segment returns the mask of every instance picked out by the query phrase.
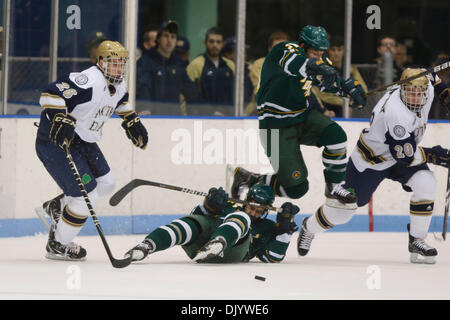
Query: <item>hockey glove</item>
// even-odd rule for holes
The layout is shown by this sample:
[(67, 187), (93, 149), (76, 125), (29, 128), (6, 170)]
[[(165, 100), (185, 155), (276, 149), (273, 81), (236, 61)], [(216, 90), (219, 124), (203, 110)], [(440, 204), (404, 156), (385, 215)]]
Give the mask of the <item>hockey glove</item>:
[(59, 148), (64, 149), (64, 144), (69, 147), (74, 137), (75, 126), (76, 124), (76, 119), (71, 114), (57, 113), (53, 118), (51, 127), (49, 133), (50, 141), (56, 144)]
[(339, 84), (339, 79), (337, 71), (331, 66), (325, 63), (321, 60), (318, 60), (312, 57), (306, 64), (306, 74), (315, 79), (318, 75), (322, 76), (320, 87), (322, 91), (327, 91), (331, 90)]
[(354, 108), (361, 109), (366, 106), (367, 100), (364, 95), (365, 94), (364, 90), (358, 81), (354, 80), (351, 76), (349, 79), (345, 80), (342, 86), (342, 90), (351, 97), (353, 101), (354, 102), (350, 104), (350, 107)]
[(427, 163), (431, 163), (437, 165), (438, 165), (449, 168), (450, 166), (450, 150), (443, 148), (439, 145), (431, 148), (427, 148), (423, 147), (423, 149), (425, 153), (427, 161)]
[(300, 211), (299, 207), (289, 202), (285, 202), (281, 207), (282, 211), (278, 213), (276, 218), (277, 226), (277, 234), (282, 234), (286, 233), (291, 234), (297, 231), (298, 227), (294, 221), (294, 216)]
[(123, 117), (122, 127), (125, 129), (127, 137), (131, 140), (134, 145), (142, 149), (146, 148), (148, 141), (148, 134), (146, 129), (140, 120), (136, 112), (131, 112)]
[(204, 206), (207, 211), (213, 215), (218, 215), (222, 214), (224, 209), (226, 206), (228, 202), (228, 195), (222, 187), (218, 189), (213, 187), (209, 191), (204, 201)]

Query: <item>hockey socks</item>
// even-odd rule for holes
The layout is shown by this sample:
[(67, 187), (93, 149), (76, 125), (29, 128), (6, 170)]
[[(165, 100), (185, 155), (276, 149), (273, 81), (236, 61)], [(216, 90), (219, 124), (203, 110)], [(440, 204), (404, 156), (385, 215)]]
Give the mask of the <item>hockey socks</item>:
[(64, 245), (69, 243), (77, 236), (81, 229), (87, 219), (87, 216), (82, 216), (72, 212), (68, 206), (65, 206), (62, 213), (61, 217), (58, 222), (56, 227), (55, 234), (55, 240), (59, 242)]
[(235, 245), (238, 241), (246, 236), (249, 230), (251, 223), (250, 219), (248, 215), (242, 212), (236, 212), (230, 214), (226, 216), (223, 223), (216, 230), (211, 237), (211, 239), (218, 237), (222, 237), (225, 239), (227, 246), (231, 246)]
[(426, 200), (422, 201), (410, 201), (410, 233), (413, 237), (422, 239), (426, 238), (431, 220), (434, 207), (434, 201), (429, 201)]
[(306, 226), (306, 229), (310, 232), (314, 234), (323, 232), (328, 230), (332, 228), (337, 225), (344, 224), (348, 222), (356, 211), (356, 209), (349, 210), (347, 209), (337, 208), (328, 206), (325, 204), (318, 209), (314, 215), (308, 218)]
[(147, 239), (153, 242), (154, 246), (153, 251), (149, 252), (155, 252), (165, 250), (176, 245), (185, 245), (197, 238), (200, 232), (199, 227), (195, 221), (186, 217), (182, 217), (184, 218), (174, 220), (169, 224), (158, 228), (149, 234), (146, 238)]

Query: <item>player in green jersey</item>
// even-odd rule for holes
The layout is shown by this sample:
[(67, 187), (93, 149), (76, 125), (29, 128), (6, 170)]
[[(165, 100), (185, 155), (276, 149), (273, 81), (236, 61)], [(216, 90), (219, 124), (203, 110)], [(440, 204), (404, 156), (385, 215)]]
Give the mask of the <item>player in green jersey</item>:
[(228, 195), (223, 188), (211, 188), (203, 203), (195, 207), (189, 215), (173, 221), (169, 224), (158, 228), (145, 237), (144, 241), (125, 253), (126, 258), (131, 256), (132, 261), (141, 261), (150, 254), (167, 249), (175, 245), (181, 245), (189, 258), (202, 263), (229, 263), (246, 262), (256, 257), (263, 262), (272, 263), (281, 262), (285, 256), (293, 232), (297, 231), (298, 227), (294, 221), (294, 216), (299, 212), (299, 208), (291, 203), (287, 202), (282, 205), (282, 210), (277, 214), (276, 222), (266, 218), (268, 211), (267, 206), (271, 206), (275, 198), (272, 188), (262, 184), (256, 184), (249, 189), (245, 203), (242, 208), (229, 201)]
[[(258, 182), (272, 187), (276, 195), (293, 199), (298, 199), (304, 196), (309, 188), (307, 177), (308, 173), (300, 148), (301, 145), (323, 147), (322, 158), (326, 185), (325, 190), (326, 201), (317, 211), (320, 220), (335, 223), (345, 218), (350, 219), (352, 210), (356, 207), (357, 197), (353, 192), (342, 187), (345, 175), (347, 160), (346, 146), (347, 138), (343, 129), (335, 122), (328, 117), (309, 107), (308, 98), (312, 84), (316, 82), (321, 90), (338, 92), (351, 96), (351, 107), (361, 107), (365, 105), (364, 91), (359, 83), (351, 78), (344, 81), (333, 67), (323, 61), (322, 56), (329, 46), (328, 35), (323, 27), (307, 26), (301, 30), (298, 41), (282, 42), (273, 47), (266, 58), (261, 72), (260, 85), (257, 95), (259, 124), (261, 140), (267, 155), (270, 159), (275, 174), (262, 175), (256, 174), (239, 167), (235, 170), (231, 193), (234, 198), (239, 198), (242, 187), (251, 186)], [(307, 221), (305, 218), (298, 240), (298, 251), (308, 249), (313, 235), (307, 232)]]

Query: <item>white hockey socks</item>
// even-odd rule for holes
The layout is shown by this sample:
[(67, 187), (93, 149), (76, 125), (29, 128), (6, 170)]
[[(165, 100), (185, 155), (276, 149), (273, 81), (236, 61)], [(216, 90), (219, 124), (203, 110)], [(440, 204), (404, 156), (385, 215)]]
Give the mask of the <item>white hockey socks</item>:
[(356, 209), (345, 209), (332, 207), (325, 204), (319, 208), (314, 215), (308, 218), (307, 222), (306, 227), (308, 231), (314, 234), (323, 232), (328, 230), (332, 228), (337, 225), (344, 224), (348, 222), (356, 211)]

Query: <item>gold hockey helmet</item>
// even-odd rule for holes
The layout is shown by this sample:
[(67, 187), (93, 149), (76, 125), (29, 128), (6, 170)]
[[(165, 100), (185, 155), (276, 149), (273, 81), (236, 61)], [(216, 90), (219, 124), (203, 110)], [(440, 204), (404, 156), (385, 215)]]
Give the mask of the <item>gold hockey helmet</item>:
[[(428, 79), (425, 75), (402, 84), (400, 94), (401, 92), (401, 99), (409, 109), (413, 112), (420, 112), (423, 107), (428, 101)], [(403, 71), (400, 80), (403, 80), (417, 75), (425, 71), (425, 69), (417, 68), (408, 68)]]
[(126, 63), (128, 60), (128, 52), (119, 42), (115, 41), (105, 40), (98, 46), (96, 56), (97, 54), (97, 66), (102, 70), (104, 75), (108, 81), (112, 84), (116, 84), (120, 83), (123, 79), (125, 75), (126, 67)]

